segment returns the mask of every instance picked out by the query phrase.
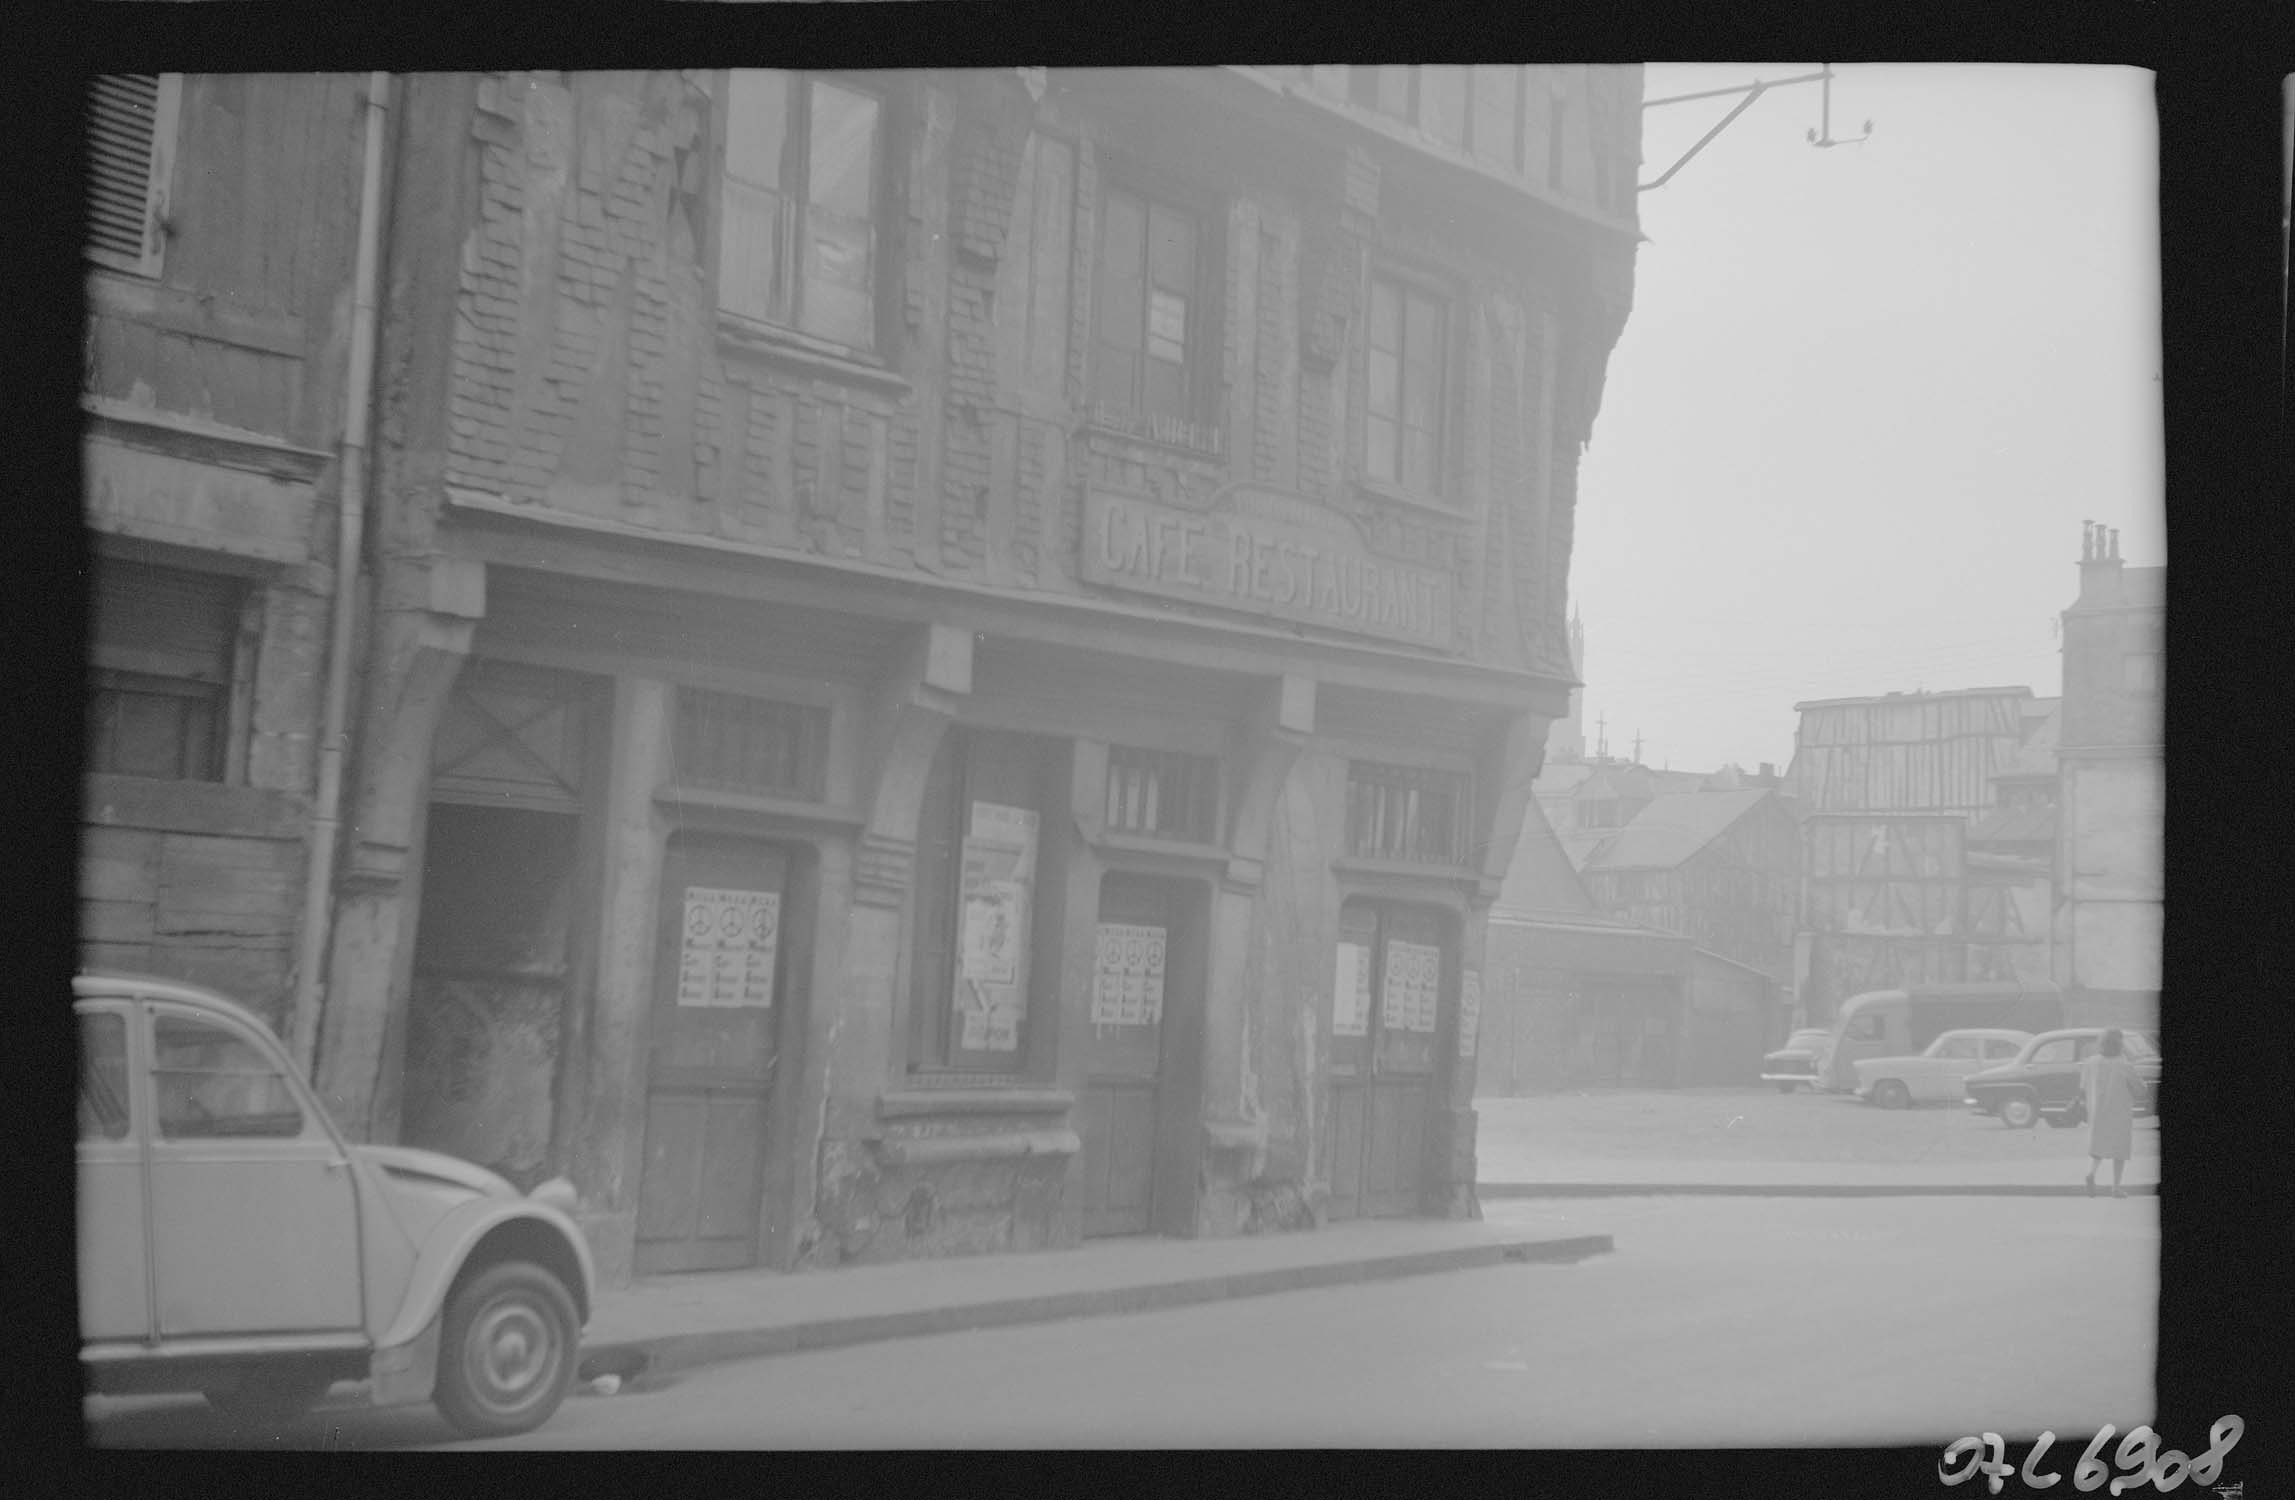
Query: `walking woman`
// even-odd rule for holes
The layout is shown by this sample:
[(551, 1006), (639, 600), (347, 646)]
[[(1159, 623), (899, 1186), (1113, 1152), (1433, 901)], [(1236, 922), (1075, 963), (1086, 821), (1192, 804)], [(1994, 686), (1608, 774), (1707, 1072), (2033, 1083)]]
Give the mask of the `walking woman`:
[(2132, 1123), (2135, 1102), (2145, 1088), (2133, 1063), (2126, 1057), (2122, 1030), (2113, 1027), (2102, 1034), (2097, 1052), (2081, 1064), (2087, 1117), (2089, 1121), (2091, 1167), (2085, 1182), (2089, 1196), (2095, 1195), (2097, 1170), (2106, 1157), (2112, 1161), (2112, 1197), (2125, 1198), (2121, 1184), (2127, 1160), (2132, 1153)]

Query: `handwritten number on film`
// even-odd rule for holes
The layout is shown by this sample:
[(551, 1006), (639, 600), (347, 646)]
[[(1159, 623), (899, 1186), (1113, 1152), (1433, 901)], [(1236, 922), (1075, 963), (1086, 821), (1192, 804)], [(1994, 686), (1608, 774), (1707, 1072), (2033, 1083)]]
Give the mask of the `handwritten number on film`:
[[(2228, 1414), (2210, 1427), (2208, 1447), (2190, 1458), (2178, 1450), (2159, 1451), (2156, 1432), (2141, 1424), (2123, 1437), (2112, 1458), (2122, 1474), (2115, 1479), (2100, 1456), (2118, 1429), (2109, 1423), (2096, 1433), (2073, 1469), (2074, 1490), (2091, 1493), (2109, 1484), (2109, 1493), (2116, 1496), (2151, 1483), (2164, 1492), (2178, 1488), (2188, 1478), (2200, 1487), (2212, 1486), (2221, 1475), (2224, 1460), (2244, 1432), (2243, 1418)], [(2055, 1440), (2052, 1431), (2042, 1431), (2019, 1471), (2007, 1461), (2005, 1445), (1999, 1433), (1965, 1436), (1947, 1446), (1938, 1466), (1938, 1478), (1946, 1486), (1955, 1486), (1981, 1473), (1991, 1494), (2000, 1494), (2008, 1477), (2018, 1476), (2029, 1489), (2051, 1488), (2065, 1476), (2056, 1472), (2041, 1473), (2037, 1467)], [(1964, 1456), (1969, 1460), (1955, 1471), (1953, 1464)]]

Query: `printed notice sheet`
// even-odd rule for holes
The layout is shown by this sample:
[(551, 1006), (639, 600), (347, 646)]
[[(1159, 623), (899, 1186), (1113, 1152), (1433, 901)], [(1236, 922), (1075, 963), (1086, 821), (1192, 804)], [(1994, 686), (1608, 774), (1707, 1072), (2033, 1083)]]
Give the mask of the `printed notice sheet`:
[(970, 808), (970, 831), (962, 846), (960, 957), (954, 1001), (958, 1019), (958, 1046), (969, 1051), (1019, 1051), (1026, 994), (1031, 902), (1037, 839), (1037, 814), (1031, 810), (975, 801)]
[(768, 1007), (772, 1004), (780, 896), (774, 892), (689, 886), (685, 889), (683, 930), (678, 981), (678, 1003), (682, 1006), (713, 1007)]

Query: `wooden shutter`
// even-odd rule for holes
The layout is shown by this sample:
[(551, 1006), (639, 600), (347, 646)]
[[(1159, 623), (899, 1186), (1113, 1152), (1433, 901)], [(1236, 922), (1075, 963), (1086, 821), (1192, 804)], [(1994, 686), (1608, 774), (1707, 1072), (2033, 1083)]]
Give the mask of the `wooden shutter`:
[(157, 225), (164, 212), (172, 164), (179, 81), (175, 74), (98, 75), (91, 85), (87, 107), (87, 254), (101, 264), (147, 276), (158, 272), (162, 240)]
[(234, 579), (102, 560), (95, 573), (91, 662), (100, 668), (214, 684), (228, 683), (244, 588)]

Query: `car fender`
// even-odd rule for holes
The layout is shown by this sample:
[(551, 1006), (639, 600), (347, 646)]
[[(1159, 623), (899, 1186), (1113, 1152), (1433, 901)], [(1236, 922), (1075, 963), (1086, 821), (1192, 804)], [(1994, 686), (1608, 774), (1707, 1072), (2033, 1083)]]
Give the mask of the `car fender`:
[(447, 1295), (472, 1252), (491, 1233), (505, 1224), (523, 1221), (545, 1226), (562, 1240), (579, 1269), (579, 1285), (568, 1287), (582, 1320), (586, 1323), (595, 1283), (594, 1264), (584, 1236), (570, 1218), (553, 1207), (527, 1199), (480, 1198), (458, 1207), (436, 1224), (423, 1245), (397, 1313), (376, 1345), (378, 1352), (392, 1350), (436, 1334), (432, 1327), (441, 1315)]

